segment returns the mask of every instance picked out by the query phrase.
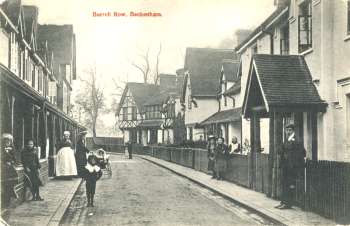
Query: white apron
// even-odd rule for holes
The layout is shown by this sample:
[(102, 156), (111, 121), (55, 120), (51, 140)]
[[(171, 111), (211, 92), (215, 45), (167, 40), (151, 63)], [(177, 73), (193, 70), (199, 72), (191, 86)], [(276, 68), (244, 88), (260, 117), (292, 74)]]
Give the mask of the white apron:
[(56, 176), (73, 176), (77, 175), (76, 161), (75, 160), (74, 151), (69, 147), (62, 147), (59, 151), (57, 155), (56, 172)]

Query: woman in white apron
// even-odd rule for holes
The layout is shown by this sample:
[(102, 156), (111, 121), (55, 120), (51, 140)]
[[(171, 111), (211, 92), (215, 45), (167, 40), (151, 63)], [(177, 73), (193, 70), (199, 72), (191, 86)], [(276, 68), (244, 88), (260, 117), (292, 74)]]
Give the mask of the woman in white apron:
[(77, 175), (77, 171), (75, 158), (74, 151), (72, 148), (72, 144), (70, 140), (70, 132), (65, 130), (64, 134), (64, 138), (62, 143), (60, 144), (57, 155), (56, 172), (56, 177), (68, 179), (71, 179), (72, 177)]

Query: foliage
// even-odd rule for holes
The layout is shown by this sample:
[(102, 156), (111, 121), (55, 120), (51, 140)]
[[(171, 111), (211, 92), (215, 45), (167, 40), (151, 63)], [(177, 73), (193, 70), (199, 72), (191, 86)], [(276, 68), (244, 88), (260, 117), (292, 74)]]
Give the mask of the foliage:
[(82, 110), (85, 115), (85, 122), (87, 126), (91, 128), (93, 133), (93, 136), (96, 137), (96, 124), (97, 120), (101, 113), (105, 108), (105, 98), (104, 93), (102, 88), (97, 85), (97, 78), (96, 69), (97, 68), (93, 67), (86, 70), (86, 79), (81, 79), (82, 85), (80, 91), (77, 95), (75, 102), (78, 108)]

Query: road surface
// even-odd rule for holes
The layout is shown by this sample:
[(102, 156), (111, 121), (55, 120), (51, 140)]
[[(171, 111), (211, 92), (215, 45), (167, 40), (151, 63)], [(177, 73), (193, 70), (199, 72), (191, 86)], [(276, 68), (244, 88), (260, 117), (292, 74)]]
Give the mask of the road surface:
[(210, 226), (229, 225), (251, 225), (272, 224), (264, 219), (196, 184), (165, 169), (137, 157), (131, 160), (125, 158), (124, 155), (112, 155), (111, 158), (113, 173), (112, 178), (105, 175), (98, 181), (95, 198), (95, 207), (86, 207), (85, 182), (82, 183), (65, 214), (60, 225), (90, 225), (94, 226), (99, 225), (206, 225)]

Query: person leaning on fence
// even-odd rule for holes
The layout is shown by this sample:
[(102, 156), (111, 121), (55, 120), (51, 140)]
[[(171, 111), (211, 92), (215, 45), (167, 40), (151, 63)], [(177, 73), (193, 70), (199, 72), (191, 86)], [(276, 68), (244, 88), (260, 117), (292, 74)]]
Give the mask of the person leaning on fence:
[(217, 143), (215, 151), (215, 156), (216, 176), (218, 180), (222, 179), (227, 167), (227, 160), (228, 152), (228, 148), (226, 144), (224, 144), (224, 138), (220, 137), (217, 139)]
[(294, 124), (289, 124), (285, 127), (285, 131), (287, 139), (282, 146), (280, 163), (282, 174), (281, 181), (282, 179), (282, 188), (281, 201), (280, 205), (276, 206), (276, 208), (283, 209), (290, 209), (293, 204), (293, 198), (295, 194), (296, 186), (296, 181), (298, 177), (302, 174), (305, 166), (305, 162), (304, 159), (306, 152), (302, 144), (295, 134), (294, 128)]
[(36, 148), (35, 149), (33, 140), (28, 140), (27, 145), (22, 151), (21, 154), (21, 158), (22, 164), (24, 168), (25, 175), (28, 176), (29, 181), (28, 182), (30, 185), (32, 196), (32, 201), (42, 201), (44, 200), (40, 197), (39, 190), (39, 186), (42, 186), (42, 182), (40, 179), (39, 174), (39, 170), (41, 166), (39, 162), (38, 154)]
[(96, 181), (100, 179), (102, 175), (102, 173), (101, 169), (97, 164), (97, 159), (95, 155), (89, 155), (87, 161), (87, 163), (84, 169), (83, 173), (83, 177), (86, 181), (86, 190), (87, 200), (88, 204), (86, 205), (89, 207), (93, 207), (94, 205), (94, 197), (96, 190)]
[(207, 149), (208, 153), (208, 171), (211, 171), (212, 173), (212, 178), (216, 178), (215, 161), (215, 155), (216, 143), (216, 139), (213, 135), (209, 135), (208, 140), (208, 145)]
[(241, 153), (241, 146), (236, 136), (233, 136), (232, 139), (231, 144), (229, 146), (229, 154), (232, 155), (234, 153)]

